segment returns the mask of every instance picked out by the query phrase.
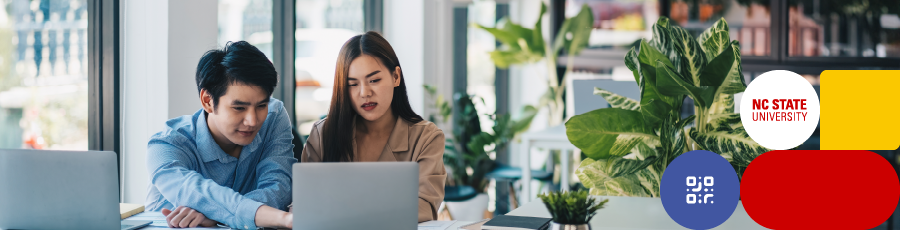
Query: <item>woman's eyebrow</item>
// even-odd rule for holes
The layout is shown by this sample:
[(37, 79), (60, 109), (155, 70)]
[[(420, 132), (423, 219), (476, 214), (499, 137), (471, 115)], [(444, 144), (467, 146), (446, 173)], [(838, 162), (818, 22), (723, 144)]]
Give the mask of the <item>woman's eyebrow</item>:
[[(364, 78), (367, 78), (372, 76), (381, 72), (380, 70), (376, 70), (366, 75)], [(352, 78), (348, 77), (348, 80), (359, 80), (355, 78)]]

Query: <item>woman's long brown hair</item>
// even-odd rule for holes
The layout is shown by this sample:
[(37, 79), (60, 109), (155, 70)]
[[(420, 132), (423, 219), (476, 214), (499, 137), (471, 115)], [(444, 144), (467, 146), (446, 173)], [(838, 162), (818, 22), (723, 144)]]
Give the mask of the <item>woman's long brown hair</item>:
[[(357, 113), (354, 109), (349, 95), (348, 78), (350, 64), (355, 58), (365, 55), (375, 57), (393, 74), (400, 63), (390, 44), (377, 32), (371, 31), (355, 36), (348, 40), (340, 50), (336, 66), (332, 99), (327, 117), (323, 126), (323, 162), (352, 162), (354, 158), (352, 146), (353, 129), (352, 125)], [(414, 124), (424, 120), (413, 111), (410, 105), (404, 78), (401, 70), (399, 87), (394, 87), (393, 98), (390, 106), (393, 113), (403, 119)]]

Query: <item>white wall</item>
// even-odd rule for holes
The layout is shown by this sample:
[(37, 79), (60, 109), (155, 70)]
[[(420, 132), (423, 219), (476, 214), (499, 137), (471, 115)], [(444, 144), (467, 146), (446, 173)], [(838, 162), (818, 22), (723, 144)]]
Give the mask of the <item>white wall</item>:
[(170, 55), (168, 59), (169, 117), (174, 117), (193, 114), (201, 108), (195, 80), (195, 70), (200, 57), (208, 50), (216, 48), (217, 44), (218, 28), (217, 18), (218, 0), (196, 0), (186, 1), (170, 0), (168, 10), (169, 22), (168, 26), (169, 32), (169, 44), (168, 48)]
[(217, 32), (217, 0), (166, 1), (134, 0), (122, 2), (121, 34), (122, 70), (122, 136), (123, 202), (144, 204), (150, 177), (146, 168), (147, 142), (152, 135), (165, 129), (165, 120), (176, 116), (192, 114), (200, 108), (194, 75), (197, 62), (202, 54), (207, 50), (215, 47)]
[(411, 106), (417, 114), (424, 114), (424, 91), (423, 86), (426, 72), (424, 68), (425, 64), (424, 33), (425, 33), (424, 23), (425, 9), (425, 1), (421, 0), (388, 0), (384, 2), (384, 36), (392, 46), (399, 59), (401, 64)]

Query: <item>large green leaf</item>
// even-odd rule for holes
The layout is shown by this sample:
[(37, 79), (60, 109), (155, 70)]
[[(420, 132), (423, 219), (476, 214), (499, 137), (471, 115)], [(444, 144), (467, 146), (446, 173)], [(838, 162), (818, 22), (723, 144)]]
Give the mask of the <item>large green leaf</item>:
[(661, 61), (658, 61), (656, 70), (657, 74), (657, 86), (661, 94), (670, 96), (687, 95), (694, 99), (695, 104), (704, 108), (708, 108), (712, 103), (714, 98), (715, 88), (710, 86), (696, 86), (684, 81), (682, 77), (674, 70)]
[(565, 30), (560, 30), (558, 38), (564, 38), (563, 46), (569, 55), (578, 55), (582, 50), (588, 46), (591, 33), (593, 29), (594, 17), (591, 9), (587, 4), (583, 4), (578, 14), (571, 18), (566, 19), (566, 21), (570, 22), (569, 26), (565, 27)]
[(712, 60), (716, 57), (720, 55), (724, 50), (730, 46), (731, 42), (730, 37), (728, 31), (717, 31), (712, 33), (708, 39), (704, 42), (700, 43), (703, 50), (707, 57), (707, 60)]
[(535, 48), (539, 48), (543, 50), (545, 49), (545, 42), (543, 38), (543, 34), (542, 30), (543, 24), (543, 15), (547, 12), (547, 8), (546, 4), (542, 3), (541, 6), (537, 22), (534, 25), (531, 36), (531, 46)]
[(690, 133), (691, 138), (703, 149), (708, 150), (723, 155), (730, 155), (732, 158), (732, 164), (745, 167), (754, 159), (760, 155), (771, 150), (761, 146), (750, 138), (742, 126), (733, 130), (727, 126), (719, 126), (716, 130), (704, 133), (700, 133), (696, 128), (691, 128)]
[(622, 156), (628, 154), (635, 145), (645, 139), (658, 139), (655, 133), (644, 124), (640, 112), (615, 108), (606, 108), (592, 111), (584, 114), (573, 116), (565, 125), (568, 138), (571, 143), (580, 149), (589, 157), (595, 159), (604, 159), (613, 156)]
[(647, 161), (633, 160), (620, 158), (595, 160), (593, 159), (585, 159), (577, 169), (576, 174), (584, 185), (590, 189), (592, 195), (634, 196), (642, 197), (649, 196), (648, 192), (651, 188), (646, 188), (641, 184), (642, 179), (636, 174), (647, 168), (648, 162), (656, 159), (655, 157)]
[(734, 94), (742, 92), (746, 89), (746, 84), (744, 80), (741, 64), (740, 44), (737, 40), (733, 40), (731, 45), (734, 53), (734, 60), (730, 70), (729, 70), (728, 74), (721, 85), (719, 91), (723, 94)]
[(701, 72), (699, 86), (709, 86), (718, 87), (722, 85), (731, 70), (734, 63), (734, 54), (733, 47), (729, 44), (721, 54), (712, 59)]
[(636, 111), (640, 109), (640, 102), (633, 99), (616, 94), (606, 90), (601, 89), (597, 87), (594, 87), (593, 95), (599, 95), (605, 99), (609, 103), (612, 108), (619, 108), (629, 110), (634, 110)]
[[(684, 98), (680, 96), (663, 95), (658, 91), (657, 76), (656, 70), (657, 62), (661, 62), (668, 66), (673, 66), (669, 59), (652, 46), (648, 44), (646, 40), (642, 40), (641, 43), (638, 58), (641, 79), (638, 81), (641, 92), (641, 101), (657, 100), (666, 103), (671, 109), (679, 108)], [(661, 111), (661, 109), (657, 107), (656, 111)]]
[(645, 123), (650, 127), (657, 127), (667, 114), (671, 113), (675, 111), (672, 106), (660, 100), (654, 99), (650, 99), (641, 102), (641, 113), (644, 119)]
[(662, 178), (662, 173), (656, 170), (652, 167), (648, 167), (636, 173), (643, 188), (647, 190), (646, 192), (649, 197), (659, 197), (660, 186), (661, 176)]
[(652, 45), (660, 52), (671, 62), (672, 66), (676, 71), (681, 72), (681, 55), (675, 47), (677, 42), (675, 36), (672, 32), (672, 26), (668, 18), (662, 17), (658, 19), (657, 23), (652, 26), (652, 39), (650, 43)]
[(641, 75), (640, 66), (638, 58), (638, 53), (634, 46), (626, 54), (625, 58), (624, 62), (625, 62), (627, 68), (631, 71), (632, 71), (634, 77), (639, 86), (641, 85), (641, 79), (642, 79)]
[[(498, 22), (498, 26), (495, 28), (486, 27), (478, 24), (473, 25), (492, 34), (503, 46), (496, 50), (491, 52), (491, 57), (495, 64), (500, 68), (507, 68), (512, 64), (531, 63), (542, 60), (546, 52), (543, 38), (534, 34), (541, 34), (541, 28), (529, 29), (510, 21), (509, 18), (503, 18)], [(545, 11), (547, 9), (541, 8)]]
[(723, 31), (728, 32), (729, 30), (727, 23), (724, 18), (720, 18), (713, 26), (709, 28), (699, 35), (697, 40), (699, 44), (703, 44), (716, 32)]
[(681, 66), (682, 64), (681, 73), (685, 78), (686, 81), (694, 85), (699, 86), (701, 72), (707, 64), (707, 58), (700, 45), (687, 30), (677, 26), (673, 26), (671, 31), (674, 37), (675, 50), (681, 54), (682, 57)]
[(666, 165), (684, 152), (686, 143), (684, 131), (685, 126), (693, 120), (693, 115), (685, 119), (679, 119), (680, 114), (674, 113), (670, 113), (661, 125), (659, 129), (660, 142), (660, 146), (663, 151), (659, 154), (664, 158)]

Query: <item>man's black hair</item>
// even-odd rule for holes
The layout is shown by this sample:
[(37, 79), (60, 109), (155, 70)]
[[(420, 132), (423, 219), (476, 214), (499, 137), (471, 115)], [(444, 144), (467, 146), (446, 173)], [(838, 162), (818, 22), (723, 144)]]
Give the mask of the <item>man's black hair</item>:
[(215, 109), (221, 96), (225, 94), (228, 87), (229, 86), (237, 83), (261, 87), (269, 96), (271, 96), (278, 82), (277, 73), (271, 61), (258, 49), (245, 41), (239, 41), (237, 42), (230, 42), (222, 49), (215, 49), (207, 51), (201, 58), (198, 64), (195, 77), (198, 88), (198, 94), (202, 89), (206, 89), (212, 97), (213, 105)]

